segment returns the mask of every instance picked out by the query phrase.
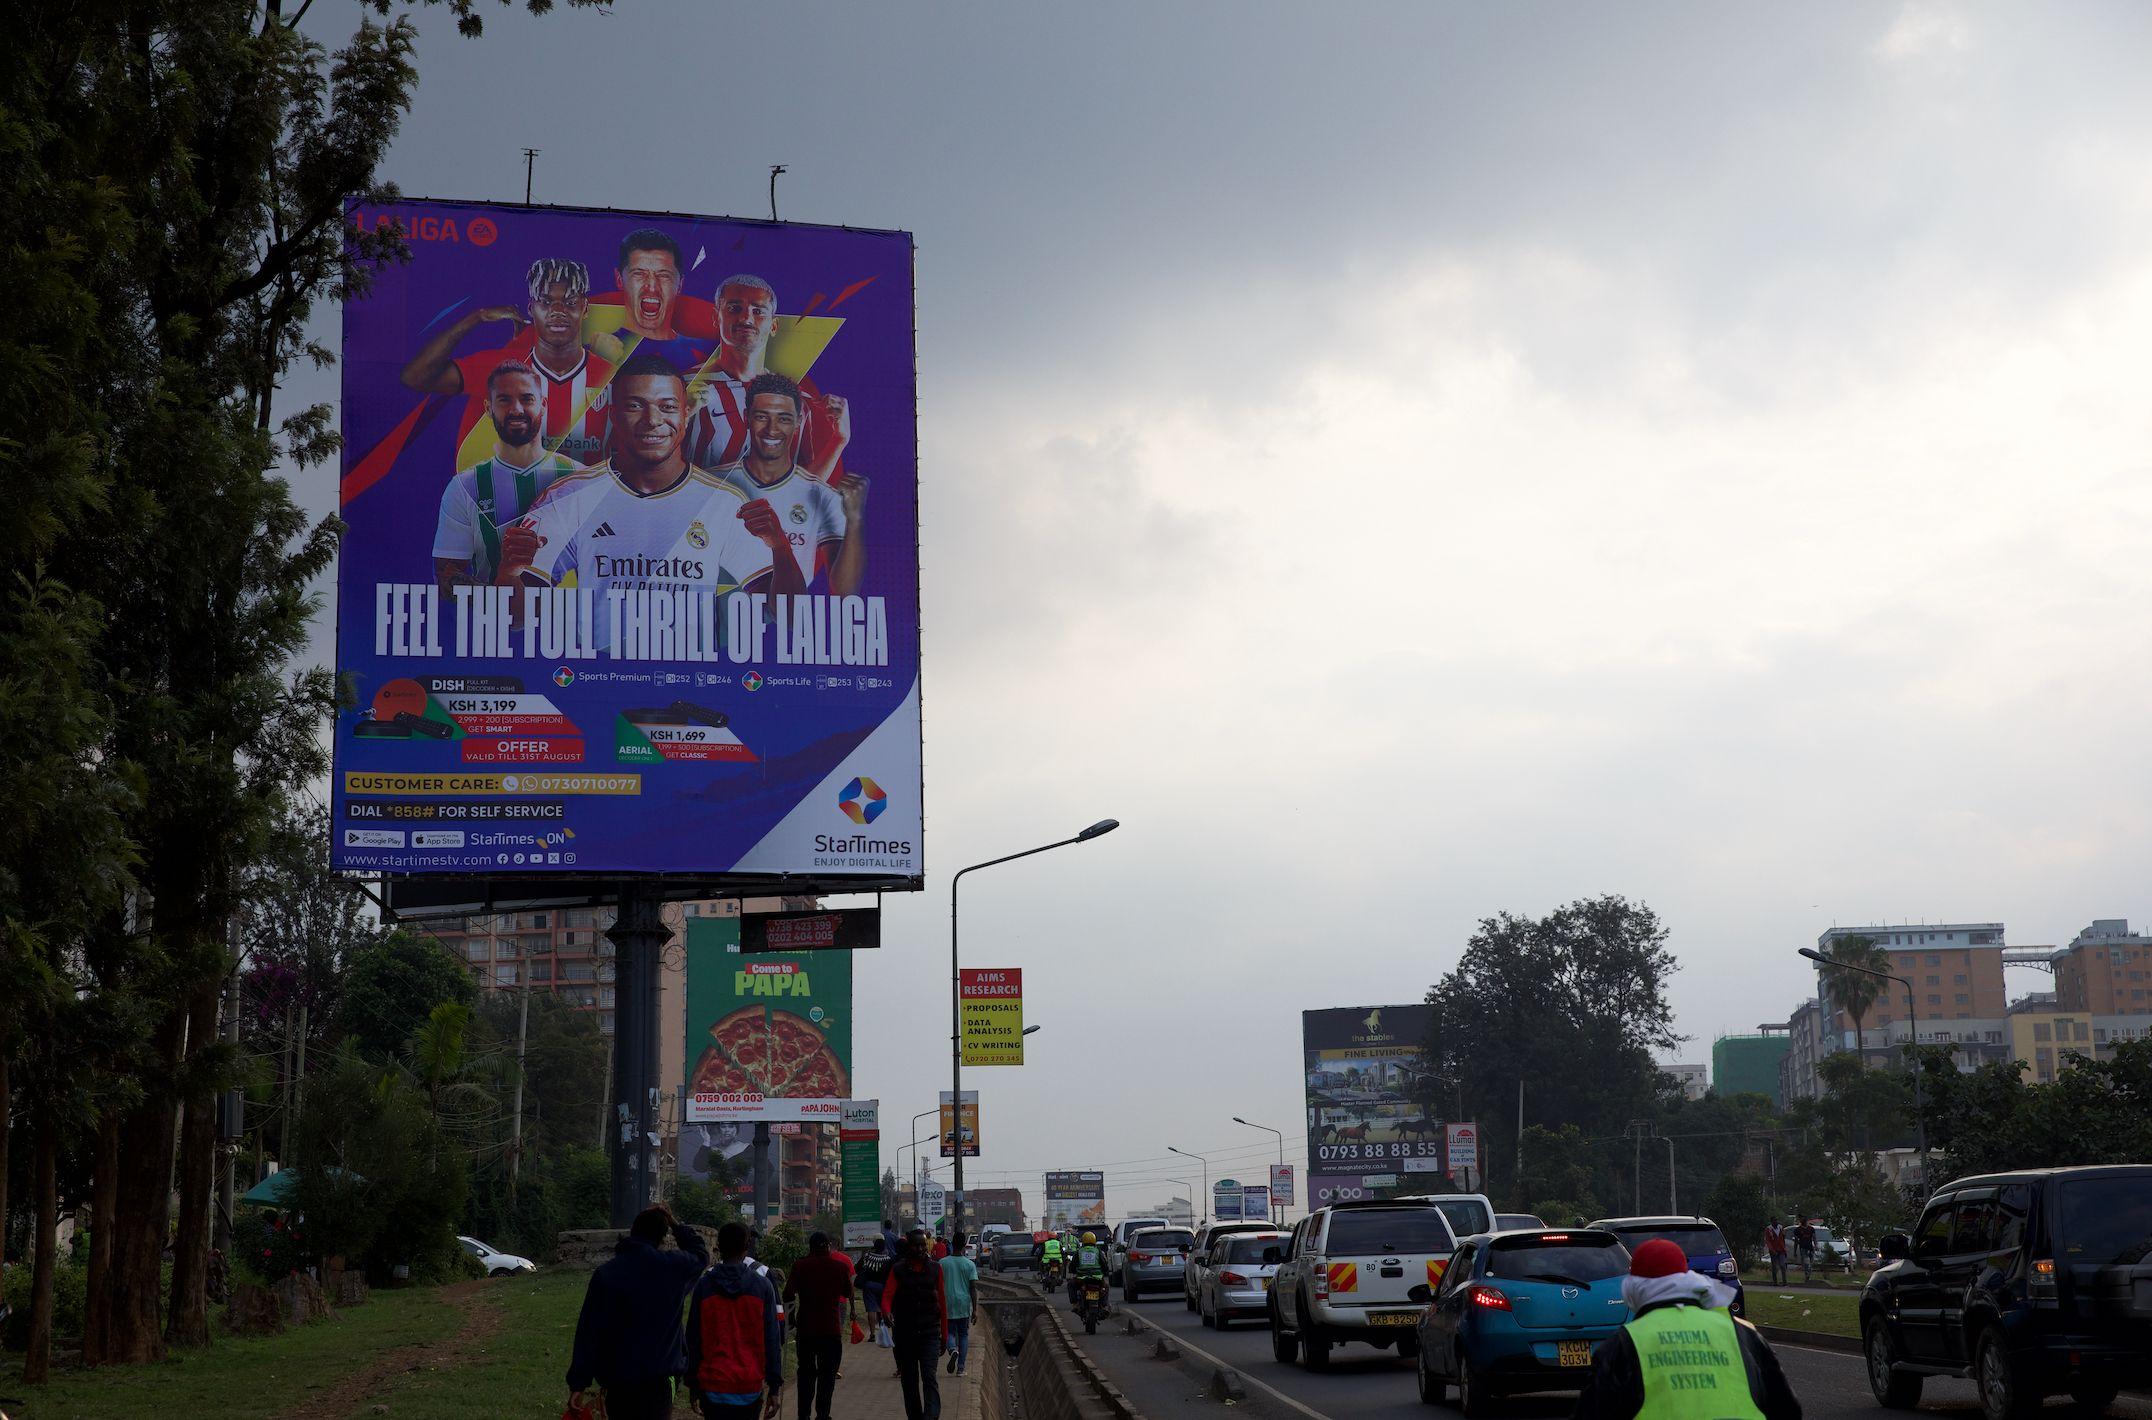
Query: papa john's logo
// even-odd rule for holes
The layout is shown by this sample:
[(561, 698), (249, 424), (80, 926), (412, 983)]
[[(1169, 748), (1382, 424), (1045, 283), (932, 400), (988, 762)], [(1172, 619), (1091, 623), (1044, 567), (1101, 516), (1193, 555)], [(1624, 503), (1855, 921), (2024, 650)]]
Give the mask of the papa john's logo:
[(855, 823), (864, 825), (874, 822), (887, 806), (887, 794), (872, 778), (862, 776), (854, 778), (840, 793), (837, 802), (838, 808)]

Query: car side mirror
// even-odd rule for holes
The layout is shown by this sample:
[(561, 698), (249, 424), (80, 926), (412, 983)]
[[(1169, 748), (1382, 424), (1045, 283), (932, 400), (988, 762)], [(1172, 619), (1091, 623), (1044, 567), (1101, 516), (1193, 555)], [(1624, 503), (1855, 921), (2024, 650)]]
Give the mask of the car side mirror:
[(1279, 1248), (1273, 1246), (1265, 1248), (1262, 1257), (1265, 1265), (1277, 1265), (1281, 1260), (1281, 1252)]
[(1907, 1234), (1894, 1232), (1884, 1234), (1880, 1239), (1878, 1245), (1879, 1254), (1886, 1261), (1902, 1260), (1908, 1258), (1911, 1252), (1911, 1240)]

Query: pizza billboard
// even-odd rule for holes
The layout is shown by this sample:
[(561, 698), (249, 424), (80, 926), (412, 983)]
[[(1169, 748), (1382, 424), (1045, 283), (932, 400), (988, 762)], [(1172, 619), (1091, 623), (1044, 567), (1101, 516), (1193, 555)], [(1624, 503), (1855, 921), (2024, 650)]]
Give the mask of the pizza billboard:
[(695, 216), (413, 200), (348, 206), (351, 232), (401, 231), (410, 259), (385, 263), (343, 306), (341, 518), (332, 853), (337, 869), (390, 875), (584, 878), (674, 874), (737, 887), (788, 876), (787, 889), (917, 886), (921, 876), (916, 424), (911, 240), (908, 234)]
[(1308, 1010), (1302, 1013), (1310, 1207), (1401, 1192), (1435, 1191), (1444, 1169), (1444, 1124), (1427, 1115), (1423, 1049), (1431, 1017), (1427, 1005), (1414, 1004)]
[(840, 1124), (850, 1091), (852, 1000), (851, 958), (848, 953), (815, 951), (751, 956), (738, 954), (739, 926), (737, 918), (690, 918), (686, 924), (687, 1122), (792, 1121)]

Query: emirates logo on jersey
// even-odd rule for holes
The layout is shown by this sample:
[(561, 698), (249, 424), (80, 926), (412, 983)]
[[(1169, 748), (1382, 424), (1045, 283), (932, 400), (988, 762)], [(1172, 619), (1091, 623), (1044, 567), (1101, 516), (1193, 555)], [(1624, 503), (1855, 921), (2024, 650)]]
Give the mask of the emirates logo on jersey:
[(699, 519), (691, 523), (686, 534), (686, 540), (693, 547), (699, 550), (708, 547), (708, 536), (706, 528)]

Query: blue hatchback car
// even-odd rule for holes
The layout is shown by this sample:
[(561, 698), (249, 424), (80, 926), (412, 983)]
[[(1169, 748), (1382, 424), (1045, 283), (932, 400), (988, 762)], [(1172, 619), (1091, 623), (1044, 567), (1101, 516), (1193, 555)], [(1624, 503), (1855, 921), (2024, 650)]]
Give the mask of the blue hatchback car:
[(1592, 1222), (1589, 1227), (1614, 1232), (1631, 1252), (1652, 1238), (1665, 1238), (1682, 1247), (1692, 1271), (1709, 1276), (1732, 1288), (1735, 1296), (1728, 1309), (1736, 1317), (1745, 1316), (1745, 1294), (1735, 1254), (1720, 1229), (1711, 1219), (1697, 1216), (1661, 1216), (1603, 1219)]
[(1460, 1245), (1416, 1328), (1419, 1395), (1424, 1403), (1440, 1404), (1453, 1384), (1465, 1417), (1484, 1416), (1491, 1400), (1500, 1395), (1535, 1391), (1580, 1390), (1589, 1375), (1595, 1349), (1630, 1317), (1620, 1289), (1629, 1267), (1629, 1253), (1614, 1232), (1593, 1229), (1532, 1229), (1478, 1236)]

